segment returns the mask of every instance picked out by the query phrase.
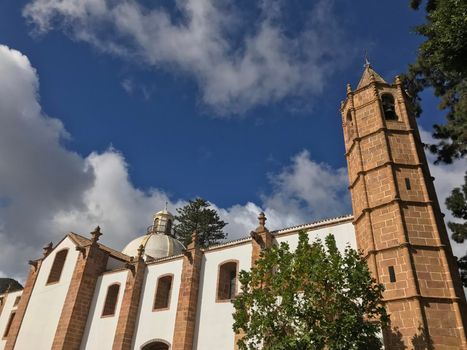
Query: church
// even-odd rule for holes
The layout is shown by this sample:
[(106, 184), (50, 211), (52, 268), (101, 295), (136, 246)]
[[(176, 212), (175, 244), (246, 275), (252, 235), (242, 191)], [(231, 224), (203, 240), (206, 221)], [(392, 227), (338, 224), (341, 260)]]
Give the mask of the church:
[(390, 328), (381, 330), (385, 349), (414, 349), (467, 350), (466, 332), (467, 322), (466, 300), (435, 191), (415, 119), (399, 77), (389, 84), (367, 63), (362, 76), (355, 90), (348, 84), (346, 98), (340, 105), (353, 215), (327, 219), (273, 231), (268, 231), (264, 214), (259, 214), (257, 227), (244, 238), (205, 248), (198, 247), (196, 232), (187, 248), (170, 235), (174, 216), (166, 210), (158, 211), (152, 219), (152, 225), (119, 251), (99, 243), (102, 233), (98, 227), (86, 236), (70, 232), (59, 243), (44, 246), (42, 257), (29, 261), (30, 268), (24, 289), (0, 294), (0, 350), (58, 349), (213, 350), (234, 350), (239, 336), (232, 331), (233, 299), (239, 290), (238, 272), (253, 267), (262, 249), (286, 241), (293, 248), (298, 244), (298, 232), (304, 230), (312, 240), (333, 234), (340, 250), (348, 245), (361, 251), (375, 279), (385, 286), (384, 301), (390, 320)]

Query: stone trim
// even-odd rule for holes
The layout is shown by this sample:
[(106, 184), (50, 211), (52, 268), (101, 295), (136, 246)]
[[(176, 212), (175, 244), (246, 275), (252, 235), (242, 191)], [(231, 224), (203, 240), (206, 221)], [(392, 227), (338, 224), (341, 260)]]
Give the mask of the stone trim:
[(392, 199), (392, 200), (369, 207), (363, 209), (361, 213), (355, 217), (354, 222), (354, 224), (358, 223), (365, 213), (370, 213), (375, 210), (383, 207), (397, 203), (410, 205), (417, 206), (425, 206), (423, 207), (431, 206), (434, 202), (430, 200), (426, 201), (413, 201), (405, 200), (398, 198), (396, 198)]
[(185, 252), (183, 263), (180, 287), (179, 292), (177, 309), (172, 346), (172, 350), (192, 350), (193, 346), (197, 312), (200, 277), (203, 253), (197, 245), (197, 234), (194, 233), (191, 243)]
[(387, 161), (377, 166), (370, 169), (365, 170), (361, 170), (357, 172), (356, 173), (355, 179), (352, 181), (348, 187), (349, 190), (353, 189), (357, 183), (365, 175), (388, 166), (392, 166), (396, 168), (400, 168), (419, 169), (417, 168), (423, 169), (423, 164), (421, 163), (412, 164), (400, 163), (392, 161)]
[(32, 265), (22, 293), (22, 297), (17, 307), (15, 316), (9, 331), (8, 338), (5, 345), (4, 350), (13, 350), (15, 346), (16, 342), (24, 316), (26, 312), (28, 304), (34, 288), (40, 269), (43, 260), (37, 260), (32, 263), (31, 261)]
[(52, 346), (53, 350), (65, 349), (70, 350), (78, 350), (80, 347), (96, 286), (97, 280), (106, 267), (109, 255), (108, 253), (100, 249), (97, 244), (93, 244), (83, 249), (85, 250), (78, 255), (78, 257), (60, 317)]
[[(349, 156), (355, 145), (356, 145), (362, 140), (383, 132), (386, 134), (388, 133), (391, 134), (403, 134), (408, 135), (414, 132), (414, 129), (410, 128), (406, 129), (396, 129), (388, 128), (387, 126), (383, 126), (367, 134), (359, 136), (353, 138), (352, 142), (348, 150), (344, 154), (345, 156)], [(403, 124), (403, 122), (399, 121), (396, 122)], [(358, 109), (360, 108), (355, 108)]]
[(116, 330), (112, 349), (117, 350), (127, 350), (131, 349), (136, 325), (141, 294), (143, 287), (146, 266), (141, 256), (140, 256), (133, 266), (135, 268), (130, 268), (128, 274), (125, 287)]

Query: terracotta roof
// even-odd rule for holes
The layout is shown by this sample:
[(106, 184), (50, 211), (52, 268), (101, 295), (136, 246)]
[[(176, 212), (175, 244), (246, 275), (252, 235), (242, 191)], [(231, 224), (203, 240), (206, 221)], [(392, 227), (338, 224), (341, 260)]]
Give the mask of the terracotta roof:
[(371, 80), (371, 75), (374, 75), (376, 81), (379, 82), (388, 84), (387, 83), (369, 64), (364, 66), (366, 67), (365, 68), (359, 83), (357, 87), (357, 89), (361, 88), (370, 84)]
[[(107, 252), (113, 257), (120, 260), (127, 261), (129, 262), (132, 259), (127, 255), (122, 253), (122, 252), (115, 250), (100, 243), (98, 243), (99, 248)], [(71, 239), (78, 245), (83, 246), (87, 246), (91, 244), (91, 240), (78, 234), (71, 232), (67, 235)]]

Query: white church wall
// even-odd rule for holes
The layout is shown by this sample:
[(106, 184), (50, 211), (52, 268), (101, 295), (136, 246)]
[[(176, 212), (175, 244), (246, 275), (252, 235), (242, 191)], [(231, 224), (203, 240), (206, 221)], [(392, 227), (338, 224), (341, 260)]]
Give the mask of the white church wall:
[[(239, 264), (239, 270), (249, 270), (251, 266), (251, 257), (252, 249), (250, 240), (238, 245), (234, 245), (206, 251), (203, 258), (201, 270), (197, 318), (194, 343), (194, 349), (198, 350), (217, 349), (234, 349), (234, 333), (232, 329), (233, 319), (232, 314), (234, 310), (233, 305), (229, 302), (217, 302), (216, 297), (219, 265), (230, 260), (237, 260)], [(237, 292), (241, 287), (237, 285)]]
[[(79, 254), (70, 238), (66, 237), (43, 261), (33, 290), (24, 317), (17, 339), (15, 349), (19, 350), (42, 349), (50, 349), (52, 345), (59, 320), (77, 260)], [(51, 284), (46, 284), (56, 253), (63, 249), (68, 249), (68, 252), (59, 281)]]
[[(352, 249), (357, 249), (356, 239), (354, 227), (351, 221), (346, 221), (348, 222), (339, 223), (332, 225), (326, 225), (322, 227), (314, 228), (306, 230), (309, 236), (310, 242), (315, 239), (321, 239), (324, 244), (325, 237), (329, 234), (334, 235), (336, 242), (337, 247), (342, 253), (348, 244)], [(292, 250), (295, 250), (298, 244), (299, 237), (298, 234), (298, 230), (289, 234), (280, 234), (276, 236), (276, 241), (279, 243), (283, 242), (287, 242)]]
[[(109, 272), (102, 275), (98, 278), (86, 326), (81, 345), (81, 349), (91, 350), (96, 349), (111, 349), (113, 344), (116, 329), (128, 274), (128, 270), (122, 270)], [(120, 284), (117, 302), (114, 315), (110, 316), (102, 316), (103, 309), (108, 287), (115, 283)]]
[(6, 344), (6, 338), (3, 338), (7, 325), (9, 319), (12, 312), (17, 309), (17, 304), (15, 307), (14, 305), (16, 298), (21, 296), (22, 291), (18, 291), (10, 293), (0, 295), (3, 299), (3, 308), (0, 315), (0, 350), (3, 350)]
[[(138, 350), (146, 343), (151, 340), (156, 339), (164, 340), (167, 342), (172, 343), (181, 280), (183, 262), (183, 258), (181, 257), (176, 259), (148, 265), (146, 270), (137, 322), (135, 331), (134, 344), (134, 349)], [(158, 278), (169, 274), (173, 274), (172, 289), (170, 295), (169, 309), (161, 310), (154, 311), (153, 308)]]

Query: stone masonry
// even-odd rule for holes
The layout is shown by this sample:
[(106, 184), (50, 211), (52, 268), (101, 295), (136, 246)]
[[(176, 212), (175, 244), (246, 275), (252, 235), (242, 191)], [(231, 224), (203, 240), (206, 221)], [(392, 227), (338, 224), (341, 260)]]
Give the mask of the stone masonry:
[(19, 332), (33, 289), (38, 275), (40, 270), (42, 259), (34, 261), (30, 261), (31, 267), (24, 288), (21, 295), (21, 298), (18, 305), (15, 316), (9, 330), (8, 336), (4, 350), (12, 350), (14, 349)]
[(92, 233), (93, 237), (91, 244), (85, 247), (76, 247), (80, 252), (72, 277), (53, 342), (52, 349), (57, 349), (78, 350), (80, 347), (90, 309), (98, 277), (105, 271), (108, 258), (108, 253), (100, 249), (97, 243), (98, 238), (100, 235), (100, 229), (96, 228)]
[(143, 259), (144, 247), (140, 245), (136, 262), (128, 265), (130, 272), (128, 275), (125, 288), (116, 331), (113, 347), (114, 350), (130, 350), (131, 348), (137, 320), (139, 304), (143, 285), (146, 267), (145, 263)]
[(192, 241), (187, 247), (183, 261), (181, 280), (176, 317), (173, 341), (171, 350), (193, 350), (194, 335), (196, 324), (196, 318), (198, 298), (201, 266), (202, 258), (202, 251), (198, 245), (196, 231), (192, 237)]
[[(467, 349), (464, 317), (467, 313), (464, 293), (441, 213), (416, 123), (398, 77), (393, 84), (388, 84), (367, 64), (359, 85), (354, 92), (348, 84), (346, 99), (341, 106), (350, 189), (351, 193), (357, 244), (362, 251), (376, 280), (385, 285), (384, 300), (391, 321), (389, 329), (383, 329), (386, 349), (436, 349), (442, 350)], [(396, 118), (385, 117), (386, 107), (382, 102), (385, 93), (385, 98), (393, 99)]]

